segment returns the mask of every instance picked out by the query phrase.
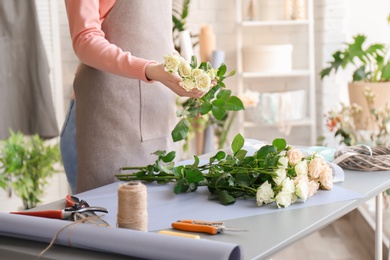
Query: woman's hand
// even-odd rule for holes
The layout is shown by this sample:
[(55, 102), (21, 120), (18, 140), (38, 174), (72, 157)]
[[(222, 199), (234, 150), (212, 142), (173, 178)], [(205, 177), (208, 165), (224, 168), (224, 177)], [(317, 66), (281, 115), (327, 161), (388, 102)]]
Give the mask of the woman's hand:
[(198, 98), (202, 97), (205, 93), (197, 89), (193, 89), (190, 91), (185, 90), (180, 84), (182, 82), (182, 78), (178, 75), (169, 73), (164, 70), (164, 66), (165, 65), (161, 64), (152, 63), (147, 65), (145, 72), (148, 79), (151, 80), (159, 81), (179, 96), (184, 97)]

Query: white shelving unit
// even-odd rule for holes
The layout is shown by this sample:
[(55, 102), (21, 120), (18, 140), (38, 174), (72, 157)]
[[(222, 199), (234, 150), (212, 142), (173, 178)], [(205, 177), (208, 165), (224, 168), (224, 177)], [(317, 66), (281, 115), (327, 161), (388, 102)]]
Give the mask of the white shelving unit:
[[(237, 43), (237, 59), (238, 91), (240, 96), (248, 89), (261, 93), (266, 92), (281, 92), (304, 89), (306, 92), (306, 112), (304, 117), (298, 120), (287, 121), (281, 122), (285, 125), (289, 125), (292, 132), (306, 132), (296, 139), (291, 136), (286, 136), (286, 139), (292, 138), (292, 142), (298, 142), (304, 145), (314, 145), (316, 142), (315, 89), (314, 34), (313, 0), (306, 0), (306, 19), (296, 20), (274, 19), (276, 20), (261, 20), (261, 17), (251, 20), (245, 19), (245, 14), (248, 7), (248, 0), (236, 0)], [(287, 72), (250, 72), (244, 71), (244, 65), (243, 48), (249, 41), (252, 45), (269, 44), (290, 44), (293, 46), (292, 65), (292, 70)], [(262, 135), (267, 131), (271, 135), (275, 135), (279, 123), (269, 124), (245, 119), (244, 112), (239, 114), (240, 131), (246, 135), (254, 138), (263, 139)], [(263, 6), (260, 2), (265, 0), (255, 0), (258, 6)], [(254, 133), (262, 133), (258, 137)]]

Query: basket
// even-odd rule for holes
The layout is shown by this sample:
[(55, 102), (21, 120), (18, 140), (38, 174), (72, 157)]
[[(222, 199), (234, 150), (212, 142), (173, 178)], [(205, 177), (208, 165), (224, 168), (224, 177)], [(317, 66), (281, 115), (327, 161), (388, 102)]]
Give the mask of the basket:
[(337, 150), (335, 154), (335, 159), (334, 163), (338, 164), (342, 168), (353, 170), (368, 171), (385, 171), (390, 170), (390, 147), (370, 147), (366, 145), (355, 146), (347, 147)]

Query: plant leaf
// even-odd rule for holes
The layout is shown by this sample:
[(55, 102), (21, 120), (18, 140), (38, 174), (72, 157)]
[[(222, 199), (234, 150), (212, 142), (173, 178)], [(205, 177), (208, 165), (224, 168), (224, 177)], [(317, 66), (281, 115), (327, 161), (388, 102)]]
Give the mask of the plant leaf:
[(241, 134), (237, 134), (234, 138), (232, 142), (231, 147), (233, 154), (236, 155), (239, 150), (244, 146), (245, 141), (242, 135)]
[(188, 121), (189, 120), (182, 118), (172, 131), (171, 134), (174, 142), (176, 142), (185, 139), (189, 130), (189, 127), (190, 125)]

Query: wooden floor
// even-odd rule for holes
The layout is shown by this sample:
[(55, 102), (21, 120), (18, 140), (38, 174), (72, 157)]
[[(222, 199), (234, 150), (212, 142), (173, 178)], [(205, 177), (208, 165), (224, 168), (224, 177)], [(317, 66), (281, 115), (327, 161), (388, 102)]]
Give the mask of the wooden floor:
[[(319, 231), (297, 242), (276, 254), (270, 259), (275, 260), (331, 260), (366, 260), (375, 259), (375, 233), (362, 216), (358, 210), (355, 210)], [(389, 226), (390, 211), (386, 209), (384, 216), (384, 230)], [(387, 248), (383, 244), (383, 259), (387, 259)]]

